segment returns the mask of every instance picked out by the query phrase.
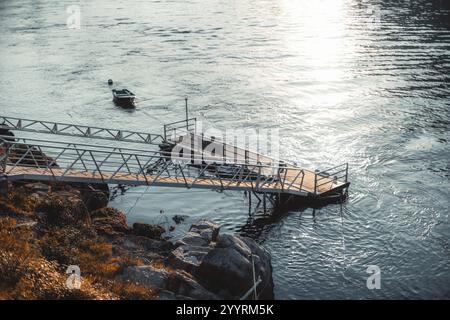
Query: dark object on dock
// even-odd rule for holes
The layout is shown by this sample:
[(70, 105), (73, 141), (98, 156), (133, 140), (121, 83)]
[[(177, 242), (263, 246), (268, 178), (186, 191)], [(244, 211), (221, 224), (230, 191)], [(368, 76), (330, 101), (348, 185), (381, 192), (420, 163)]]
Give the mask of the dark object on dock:
[(113, 85), (113, 80), (112, 79), (108, 79), (108, 85), (111, 85), (109, 86)]
[(135, 108), (135, 102), (134, 104), (135, 99), (135, 95), (130, 91), (128, 89), (124, 89), (120, 90), (113, 89), (112, 91), (113, 97), (113, 101), (118, 105), (125, 108)]
[(175, 144), (167, 141), (163, 141), (163, 142), (159, 144), (159, 148), (161, 151), (161, 155), (164, 156), (170, 156), (173, 148), (174, 148)]
[(216, 176), (226, 179), (236, 179), (240, 176), (241, 180), (244, 176), (247, 180), (254, 181), (258, 180), (258, 178), (263, 179), (268, 179), (264, 176), (259, 176), (258, 173), (251, 170), (247, 167), (236, 166), (228, 164), (222, 164), (211, 168), (211, 171), (215, 173)]
[(3, 140), (12, 142), (15, 141), (13, 132), (12, 132), (7, 128), (1, 127), (5, 125), (0, 125), (0, 139), (5, 139)]

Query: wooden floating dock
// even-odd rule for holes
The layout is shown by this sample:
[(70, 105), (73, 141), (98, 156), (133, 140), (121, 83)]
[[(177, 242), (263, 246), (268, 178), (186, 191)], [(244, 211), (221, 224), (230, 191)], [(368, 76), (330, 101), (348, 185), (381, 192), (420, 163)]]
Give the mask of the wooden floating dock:
[[(237, 190), (258, 193), (320, 200), (346, 194), (349, 186), (348, 177), (348, 165), (344, 164), (322, 172), (304, 169), (296, 165), (248, 150), (204, 137), (189, 129), (189, 120), (164, 125), (164, 135), (73, 125), (4, 117), (0, 117), (4, 121), (0, 128), (3, 132), (0, 136), (0, 173), (4, 180), (37, 180), (85, 183), (101, 183), (137, 186), (141, 185), (166, 187), (197, 188), (220, 190)], [(24, 131), (48, 134), (81, 138), (114, 140), (121, 143), (121, 147), (106, 146), (102, 144), (68, 143), (56, 139), (48, 140), (5, 135), (6, 131), (19, 132)], [(186, 143), (187, 138), (199, 140), (201, 146), (214, 142), (221, 151), (223, 163), (217, 162), (217, 156), (214, 161)], [(193, 157), (183, 158), (177, 153), (150, 149), (152, 148), (134, 149), (127, 148), (129, 143), (139, 143), (154, 147), (158, 142), (170, 144), (172, 149), (179, 147), (188, 152)], [(180, 123), (188, 130), (174, 135)], [(224, 176), (222, 169), (229, 173)]]
[[(285, 183), (290, 187), (286, 189), (281, 182), (268, 182), (263, 185), (259, 186), (256, 181), (231, 181), (224, 179), (213, 177), (200, 177), (196, 178), (177, 176), (163, 176), (125, 173), (116, 173), (75, 170), (70, 170), (54, 168), (51, 169), (20, 166), (14, 166), (7, 165), (5, 172), (9, 180), (48, 180), (72, 182), (97, 183), (101, 183), (131, 185), (148, 185), (166, 187), (199, 188), (256, 191), (262, 193), (287, 193), (295, 195), (300, 195), (314, 194), (314, 180), (315, 176), (313, 173), (307, 172), (301, 186), (299, 181), (294, 180), (297, 173), (288, 171)], [(345, 188), (346, 184), (325, 177), (322, 185), (315, 191), (318, 196), (325, 195), (331, 192)]]

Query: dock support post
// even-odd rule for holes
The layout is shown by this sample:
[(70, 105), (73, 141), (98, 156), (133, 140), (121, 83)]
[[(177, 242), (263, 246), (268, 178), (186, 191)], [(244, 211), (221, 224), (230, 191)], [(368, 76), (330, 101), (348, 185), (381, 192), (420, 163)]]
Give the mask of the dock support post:
[(253, 192), (254, 196), (258, 199), (258, 206), (261, 202), (261, 199), (254, 190)]
[(344, 201), (348, 199), (348, 191), (349, 187), (346, 187), (345, 190), (342, 190), (343, 194), (343, 198), (341, 199)]
[(263, 206), (264, 214), (266, 214), (266, 193), (264, 193), (263, 196)]
[(251, 215), (251, 211), (252, 203), (251, 204), (252, 198), (252, 193), (250, 192), (248, 193), (249, 197), (248, 196), (249, 200), (249, 203), (248, 201), (249, 205), (249, 216)]
[(318, 194), (317, 193), (317, 173), (315, 173), (314, 182), (314, 195)]
[(189, 133), (188, 117), (188, 98), (186, 95), (185, 100), (185, 108), (186, 124), (186, 129)]

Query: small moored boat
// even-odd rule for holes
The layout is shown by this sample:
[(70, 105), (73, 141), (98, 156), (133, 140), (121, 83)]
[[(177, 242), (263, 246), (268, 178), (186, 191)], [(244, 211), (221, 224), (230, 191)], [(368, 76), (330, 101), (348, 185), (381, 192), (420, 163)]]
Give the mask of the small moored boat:
[(121, 106), (125, 108), (134, 108), (135, 106), (135, 96), (132, 92), (127, 89), (120, 89), (122, 90), (113, 89), (112, 92), (113, 96), (113, 100), (116, 104)]

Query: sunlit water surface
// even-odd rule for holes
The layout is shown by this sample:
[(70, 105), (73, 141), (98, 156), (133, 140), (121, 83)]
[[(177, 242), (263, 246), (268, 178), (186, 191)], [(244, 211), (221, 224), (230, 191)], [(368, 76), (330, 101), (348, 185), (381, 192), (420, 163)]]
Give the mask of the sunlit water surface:
[[(118, 0), (77, 1), (81, 10), (81, 30), (68, 30), (66, 8), (74, 1), (17, 0), (0, 2), (0, 114), (154, 132), (161, 132), (163, 123), (183, 119), (183, 96), (190, 96), (190, 114), (217, 128), (279, 128), (282, 143), (281, 156), (307, 167), (322, 168), (344, 162), (350, 163), (351, 190), (348, 203), (317, 209), (306, 208), (275, 217), (264, 217), (259, 209), (249, 218), (248, 201), (242, 193), (179, 189), (133, 188), (110, 204), (126, 211), (131, 223), (137, 221), (174, 224), (170, 218), (176, 214), (188, 217), (172, 234), (179, 237), (193, 221), (203, 217), (211, 218), (221, 224), (223, 232), (236, 232), (253, 237), (272, 253), (276, 296), (280, 299), (331, 298), (450, 298), (450, 227), (449, 223), (450, 157), (450, 92), (449, 88), (450, 21), (448, 5), (443, 1), (272, 0), (244, 1), (215, 0), (165, 1)], [(110, 90), (106, 84), (108, 77), (134, 91), (139, 99), (135, 112), (122, 111), (112, 104)], [(367, 290), (368, 265), (377, 265), (381, 268), (382, 286), (380, 290)]]

